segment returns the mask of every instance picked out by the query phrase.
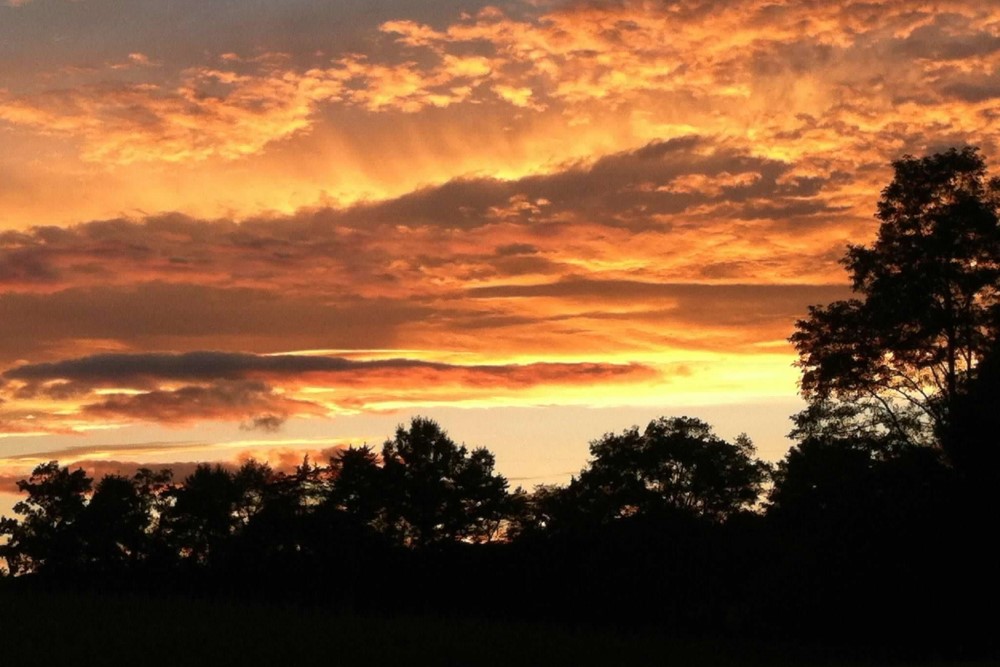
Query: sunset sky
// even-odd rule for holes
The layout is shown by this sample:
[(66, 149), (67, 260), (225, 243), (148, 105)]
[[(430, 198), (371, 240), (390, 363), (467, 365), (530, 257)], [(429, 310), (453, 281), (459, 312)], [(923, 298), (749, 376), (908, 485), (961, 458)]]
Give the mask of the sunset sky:
[(726, 437), (747, 431), (767, 459), (778, 460), (787, 448), (788, 416), (799, 408), (793, 352), (786, 340), (808, 306), (848, 295), (840, 260), (847, 243), (873, 239), (875, 203), (896, 158), (972, 143), (993, 167), (1000, 153), (1000, 4), (978, 0), (857, 2), (730, 0), (598, 2), (431, 0), (0, 0), (0, 475), (6, 486), (41, 461), (83, 462), (97, 473), (141, 462), (239, 461), (253, 455), (285, 466), (346, 443), (377, 444), (416, 413), (438, 419), (456, 440), (491, 448), (512, 485), (565, 480), (585, 463), (588, 439), (663, 415), (699, 415)]

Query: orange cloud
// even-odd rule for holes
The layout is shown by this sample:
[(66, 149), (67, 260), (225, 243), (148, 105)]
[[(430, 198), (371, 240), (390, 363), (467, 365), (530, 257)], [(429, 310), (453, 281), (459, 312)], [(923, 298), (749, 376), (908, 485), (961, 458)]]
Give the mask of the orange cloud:
[[(259, 152), (269, 143), (283, 139), (310, 127), (310, 116), (318, 102), (339, 94), (342, 84), (335, 73), (314, 71), (294, 74), (281, 70), (275, 63), (264, 63), (259, 70), (243, 74), (231, 69), (197, 68), (182, 71), (176, 85), (147, 82), (132, 84), (91, 84), (68, 90), (52, 90), (33, 97), (0, 96), (0, 120), (48, 134), (65, 134), (79, 139), (83, 146), (81, 157), (87, 161), (125, 164), (153, 160), (179, 162), (218, 157), (232, 159)], [(143, 63), (141, 54), (131, 54), (130, 62)]]
[(324, 416), (337, 411), (379, 410), (396, 403), (411, 404), (489, 400), (536, 388), (589, 387), (655, 380), (657, 371), (639, 364), (573, 363), (547, 363), (496, 365), (460, 365), (404, 359), (352, 360), (338, 357), (285, 355), (267, 356), (240, 353), (198, 352), (182, 354), (110, 354), (14, 367), (3, 374), (6, 395), (36, 409), (22, 415), (0, 411), (0, 426), (17, 433), (28, 423), (35, 430), (83, 428), (90, 421), (109, 423), (153, 422), (170, 425), (186, 425), (203, 421), (240, 421), (246, 429), (277, 430), (289, 416)]
[[(807, 306), (844, 295), (840, 258), (847, 242), (862, 242), (874, 232), (873, 209), (893, 157), (967, 143), (979, 144), (989, 158), (1000, 154), (996, 105), (1000, 92), (1000, 8), (967, 0), (818, 3), (805, 1), (629, 2), (516, 3), (450, 18), (435, 11), (358, 27), (355, 40), (306, 50), (246, 47), (222, 37), (205, 48), (180, 50), (129, 43), (71, 62), (55, 53), (39, 65), (21, 60), (0, 78), (0, 180), (0, 285), (0, 364), (7, 369), (60, 368), (107, 353), (152, 363), (149, 351), (231, 350), (256, 361), (239, 371), (190, 375), (148, 372), (108, 378), (8, 375), (0, 421), (6, 433), (70, 432), (143, 420), (168, 423), (227, 420), (268, 428), (286, 416), (394, 409), (408, 405), (673, 400), (689, 387), (716, 396), (763, 391), (793, 395), (795, 375), (785, 338)], [(276, 372), (260, 355), (299, 350), (355, 350), (355, 366)], [(33, 8), (5, 13), (11, 22), (26, 21)], [(77, 222), (60, 228), (39, 221)]]
[[(189, 161), (217, 156), (228, 159), (259, 153), (268, 145), (315, 127), (323, 106), (356, 105), (373, 112), (415, 113), (425, 109), (500, 101), (538, 113), (554, 105), (575, 123), (584, 123), (597, 109), (622, 111), (637, 137), (647, 122), (668, 132), (683, 116), (691, 130), (753, 143), (769, 142), (768, 150), (797, 154), (811, 149), (794, 146), (788, 136), (812, 117), (839, 124), (837, 144), (858, 134), (874, 134), (854, 111), (876, 112), (884, 138), (893, 124), (914, 128), (920, 123), (898, 107), (905, 97), (954, 128), (985, 129), (987, 102), (995, 97), (996, 86), (989, 82), (1000, 61), (1000, 10), (957, 0), (925, 8), (904, 1), (826, 5), (798, 2), (777, 5), (744, 0), (714, 7), (677, 3), (667, 7), (638, 1), (599, 5), (572, 3), (546, 13), (516, 19), (490, 8), (439, 30), (410, 20), (387, 21), (380, 27), (397, 45), (371, 54), (346, 54), (304, 69), (273, 53), (248, 59), (227, 52), (214, 64), (180, 70), (175, 79), (92, 83), (24, 95), (0, 94), (0, 120), (45, 133), (65, 134), (81, 140), (83, 159), (100, 162)], [(969, 113), (956, 116), (945, 111), (956, 97)], [(131, 53), (128, 63), (148, 64), (145, 54)], [(870, 76), (866, 90), (849, 81), (861, 81)], [(777, 94), (784, 102), (779, 109), (771, 105)], [(897, 66), (881, 67), (887, 58)]]
[[(409, 406), (615, 402), (642, 401), (683, 386), (731, 390), (725, 367), (762, 364), (762, 354), (775, 354), (779, 369), (752, 390), (784, 384), (794, 392), (785, 337), (808, 305), (844, 296), (837, 259), (859, 223), (828, 193), (839, 186), (839, 176), (748, 155), (697, 137), (660, 141), (523, 179), (464, 178), (388, 200), (236, 222), (175, 215), (94, 222), (67, 228), (44, 227), (0, 234), (0, 279), (7, 289), (0, 306), (8, 325), (0, 333), (10, 400), (21, 412), (5, 417), (9, 429), (44, 429), (79, 430), (91, 423), (237, 421), (267, 429), (288, 416), (393, 410)], [(331, 348), (361, 352), (348, 360), (259, 355)], [(253, 392), (220, 383), (259, 382)], [(378, 357), (363, 356), (372, 347), (391, 351)], [(143, 350), (173, 350), (180, 354), (147, 353)], [(237, 354), (198, 350), (246, 350)]]
[[(836, 262), (803, 261), (803, 240), (821, 239), (837, 248), (858, 226), (853, 210), (840, 199), (841, 176), (830, 171), (797, 169), (785, 162), (757, 158), (691, 136), (605, 156), (591, 163), (573, 163), (554, 173), (507, 181), (491, 178), (468, 178), (422, 189), (398, 198), (340, 208), (306, 209), (293, 216), (254, 219), (240, 223), (224, 220), (205, 221), (176, 214), (137, 221), (122, 219), (90, 223), (66, 229), (47, 227), (0, 234), (0, 282), (15, 290), (54, 292), (68, 286), (130, 284), (148, 281), (254, 288), (282, 286), (287, 290), (356, 294), (368, 297), (404, 295), (512, 275), (552, 275), (581, 269), (590, 259), (613, 271), (616, 253), (626, 273), (639, 268), (676, 279), (699, 278), (705, 259), (691, 254), (706, 250), (718, 260), (730, 254), (748, 262), (756, 256), (788, 267), (788, 281), (840, 279)], [(532, 244), (531, 256), (499, 255), (493, 249), (508, 243)], [(714, 242), (724, 234), (726, 253)]]
[(169, 424), (188, 424), (209, 420), (233, 421), (240, 420), (250, 429), (277, 430), (288, 414), (323, 414), (323, 410), (315, 404), (278, 395), (270, 387), (258, 382), (215, 382), (206, 386), (184, 386), (173, 389), (155, 389), (139, 393), (115, 393), (95, 402), (83, 404), (81, 411), (83, 418), (154, 422)]
[[(828, 192), (858, 219), (870, 216), (870, 200), (886, 177), (888, 160), (906, 151), (918, 153), (951, 144), (973, 143), (996, 155), (996, 73), (1000, 64), (1000, 12), (989, 4), (955, 0), (928, 6), (909, 2), (781, 3), (740, 0), (726, 3), (525, 3), (426, 24), (404, 16), (370, 28), (348, 52), (235, 53), (227, 49), (178, 64), (163, 56), (129, 48), (101, 63), (41, 72), (0, 85), (0, 118), (9, 148), (0, 159), (0, 176), (15, 186), (0, 194), (0, 225), (23, 227), (36, 219), (61, 220), (111, 216), (134, 209), (248, 217), (263, 209), (284, 211), (330, 201), (349, 203), (395, 196), (419, 186), (485, 173), (505, 180), (558, 171), (566, 164), (681, 136), (696, 135), (732, 151), (787, 163), (795, 174), (823, 174), (837, 188)], [(682, 180), (672, 185), (680, 190), (695, 183)]]

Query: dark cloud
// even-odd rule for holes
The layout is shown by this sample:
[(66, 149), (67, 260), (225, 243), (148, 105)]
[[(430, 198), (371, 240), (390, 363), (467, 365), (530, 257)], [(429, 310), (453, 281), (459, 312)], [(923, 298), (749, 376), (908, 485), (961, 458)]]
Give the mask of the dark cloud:
[[(367, 375), (406, 378), (408, 373), (451, 375), (462, 381), (473, 381), (480, 376), (496, 381), (506, 378), (517, 384), (531, 384), (565, 380), (582, 381), (598, 377), (641, 371), (642, 367), (634, 364), (544, 363), (497, 365), (459, 365), (400, 358), (377, 360), (353, 360), (339, 357), (294, 355), (260, 355), (211, 351), (185, 353), (100, 354), (62, 361), (20, 365), (4, 372), (2, 377), (9, 382), (44, 383), (57, 380), (56, 390), (63, 393), (63, 384), (70, 382), (79, 387), (144, 387), (170, 381), (211, 382), (212, 399), (240, 403), (269, 392), (271, 388), (251, 378), (262, 377), (278, 381), (316, 374), (331, 382), (338, 376), (352, 376), (352, 382)], [(174, 398), (199, 399), (194, 387), (185, 387), (170, 394)], [(99, 405), (111, 408), (120, 403), (121, 396)], [(66, 396), (79, 396), (77, 391)]]
[(254, 416), (251, 421), (241, 423), (240, 428), (243, 430), (259, 430), (269, 432), (273, 432), (278, 431), (286, 419), (282, 416), (271, 414)]
[(816, 216), (821, 214), (842, 213), (850, 210), (850, 206), (834, 206), (822, 201), (815, 200), (813, 201), (790, 201), (778, 203), (770, 202), (751, 203), (736, 210), (733, 217), (743, 220), (756, 220), (760, 219), (788, 221), (804, 217)]
[(542, 275), (559, 275), (566, 269), (565, 265), (555, 262), (543, 257), (519, 255), (503, 257), (491, 263), (491, 267), (495, 270), (482, 277), (503, 276)]
[(262, 382), (220, 382), (205, 386), (186, 386), (171, 390), (159, 389), (137, 394), (118, 394), (109, 396), (98, 402), (85, 404), (80, 411), (90, 417), (156, 422), (168, 424), (187, 424), (204, 420), (242, 420), (247, 424), (269, 430), (277, 429), (288, 415), (294, 413), (323, 413), (319, 406), (281, 395)]
[(514, 243), (495, 247), (495, 254), (499, 256), (504, 257), (523, 255), (530, 255), (538, 253), (539, 249), (535, 245), (524, 243)]
[[(658, 301), (668, 302), (670, 307), (658, 312), (678, 321), (706, 326), (750, 326), (803, 315), (808, 305), (828, 302), (848, 297), (850, 293), (848, 286), (832, 285), (783, 285), (656, 283), (625, 280), (597, 280), (575, 277), (555, 282), (529, 285), (501, 285), (470, 290), (470, 296), (477, 298), (553, 298), (616, 303), (644, 304), (654, 310)], [(638, 317), (632, 312), (624, 317)]]
[[(286, 311), (295, 304), (288, 291), (365, 297), (423, 290), (424, 267), (457, 266), (462, 279), (531, 273), (552, 274), (562, 269), (538, 245), (546, 236), (572, 233), (566, 226), (579, 221), (635, 231), (670, 232), (670, 216), (698, 216), (699, 208), (724, 206), (727, 217), (739, 219), (783, 219), (843, 211), (821, 197), (827, 180), (817, 175), (791, 175), (792, 165), (715, 146), (705, 138), (683, 137), (601, 157), (592, 163), (568, 164), (561, 171), (509, 181), (487, 178), (458, 179), (386, 201), (359, 204), (346, 208), (305, 210), (289, 217), (262, 217), (243, 221), (201, 220), (177, 214), (150, 217), (140, 221), (122, 219), (92, 222), (65, 229), (46, 227), (0, 234), (0, 281), (14, 291), (54, 291), (70, 285), (123, 286), (152, 282), (206, 286), (216, 288), (281, 289)], [(522, 227), (521, 239), (475, 252), (456, 250), (452, 230), (481, 230), (500, 223)], [(196, 300), (186, 298), (169, 308), (161, 308), (169, 290), (182, 291), (182, 287), (142, 287), (157, 293), (141, 299), (163, 313), (197, 307)], [(248, 293), (245, 298), (225, 298), (219, 313), (231, 313), (239, 303), (260, 303), (261, 293)], [(76, 299), (98, 304), (115, 296), (107, 292)], [(53, 295), (54, 302), (77, 298), (67, 292), (63, 298)], [(339, 307), (320, 306), (320, 312), (334, 313)], [(60, 304), (59, 311), (73, 312), (72, 304)], [(183, 322), (196, 323), (203, 317), (181, 317)], [(177, 323), (157, 322), (168, 330), (177, 328)], [(123, 304), (115, 312), (136, 312)], [(290, 314), (283, 311), (275, 320), (286, 321)], [(205, 300), (213, 300), (213, 292), (205, 291)], [(127, 289), (119, 298), (128, 301)]]
[(152, 422), (169, 425), (187, 425), (201, 421), (237, 421), (244, 430), (274, 431), (290, 416), (326, 417), (335, 409), (369, 409), (375, 405), (402, 401), (453, 400), (494, 397), (513, 391), (540, 386), (573, 386), (639, 382), (657, 379), (661, 372), (643, 364), (541, 362), (524, 364), (456, 365), (401, 358), (363, 361), (323, 356), (263, 355), (217, 352), (199, 352), (182, 354), (102, 354), (56, 362), (24, 364), (4, 372), (5, 391), (18, 399), (43, 396), (64, 406), (0, 414), (0, 432), (72, 432), (79, 419), (118, 422)]
[[(89, 0), (83, 3), (54, 0), (32, 0), (20, 7), (8, 8), (0, 2), (0, 54), (11, 67), (70, 62), (97, 65), (137, 50), (182, 66), (197, 64), (207, 49), (215, 53), (234, 52), (251, 55), (267, 51), (313, 56), (336, 45), (337, 50), (356, 51), (371, 47), (370, 36), (382, 21), (394, 19), (401, 11), (418, 20), (435, 21), (462, 11), (473, 11), (484, 3), (477, 0), (441, 0), (431, 3), (414, 0), (396, 0), (386, 3), (372, 3), (366, 0), (342, 0), (334, 4), (303, 0), (285, 0), (280, 3), (256, 2), (249, 4), (240, 0), (216, 0), (209, 4), (196, 0), (137, 0), (125, 4), (112, 0)], [(162, 26), (174, 26), (176, 30), (164, 30)]]
[[(650, 143), (637, 149), (600, 157), (592, 163), (570, 164), (551, 174), (524, 177), (513, 182), (486, 178), (458, 179), (445, 184), (420, 190), (391, 201), (359, 205), (342, 211), (331, 211), (323, 215), (331, 224), (355, 227), (376, 224), (472, 229), (502, 220), (527, 225), (565, 219), (566, 215), (613, 227), (665, 229), (653, 216), (683, 213), (703, 204), (725, 202), (746, 208), (746, 218), (755, 215), (752, 202), (767, 197), (775, 215), (780, 216), (784, 207), (793, 216), (808, 207), (810, 212), (838, 210), (817, 199), (802, 201), (804, 197), (816, 197), (822, 190), (823, 180), (816, 176), (782, 180), (793, 165), (714, 146), (708, 139), (693, 136)], [(682, 190), (671, 186), (678, 178), (702, 176), (703, 188), (688, 187)], [(743, 182), (733, 181), (733, 175), (750, 175)]]
[(955, 14), (939, 14), (932, 23), (915, 29), (906, 37), (891, 43), (890, 49), (897, 55), (910, 58), (938, 61), (964, 60), (974, 57), (990, 55), (1000, 51), (1000, 36), (980, 29), (982, 27), (969, 23), (966, 18)]
[(386, 402), (434, 400), (460, 400), (476, 397), (491, 397), (536, 386), (572, 386), (626, 383), (656, 379), (661, 372), (643, 364), (587, 363), (555, 363), (456, 365), (406, 359), (358, 361), (336, 357), (283, 355), (271, 356), (217, 352), (200, 352), (184, 354), (104, 354), (55, 362), (19, 365), (3, 374), (7, 392), (19, 399), (43, 396), (63, 403), (68, 410), (50, 409), (0, 415), (0, 431), (13, 433), (29, 431), (72, 432), (77, 418), (109, 420), (113, 422), (152, 422), (169, 425), (187, 425), (201, 421), (235, 421), (245, 430), (275, 431), (291, 416), (325, 416), (335, 409), (367, 409)]
[[(702, 138), (692, 135), (672, 139), (652, 142), (643, 147), (632, 152), (631, 156), (640, 160), (662, 160), (673, 154), (681, 154), (688, 153), (700, 144), (705, 142)], [(614, 158), (608, 157), (609, 160)]]
[(405, 300), (348, 297), (330, 304), (315, 295), (295, 295), (260, 289), (240, 288), (228, 289), (190, 284), (147, 283), (131, 287), (97, 287), (68, 289), (53, 293), (9, 293), (0, 295), (0, 319), (6, 323), (0, 330), (0, 349), (7, 361), (28, 357), (81, 340), (116, 341), (148, 348), (197, 349), (210, 345), (264, 352), (311, 348), (387, 348), (395, 345), (399, 325), (429, 316), (432, 311), (428, 306)]
[(95, 385), (142, 381), (146, 379), (194, 381), (204, 381), (222, 379), (241, 379), (256, 373), (272, 376), (292, 376), (312, 372), (330, 373), (368, 369), (407, 368), (445, 368), (446, 365), (406, 359), (359, 361), (336, 357), (293, 355), (276, 355), (272, 356), (214, 351), (197, 351), (187, 353), (101, 354), (75, 359), (18, 366), (3, 373), (3, 377), (9, 380), (40, 381), (58, 379), (84, 382)]
[(787, 294), (810, 295), (822, 300), (834, 295), (843, 295), (847, 287), (838, 285), (724, 284), (658, 283), (624, 280), (597, 280), (577, 276), (550, 283), (527, 285), (502, 285), (470, 289), (470, 296), (481, 298), (504, 297), (540, 297), (605, 298), (615, 300), (633, 300), (646, 297), (666, 297), (689, 296), (695, 298), (710, 297), (714, 295), (724, 295), (741, 298), (757, 295), (764, 299), (771, 295)]
[[(59, 276), (55, 267), (45, 262), (45, 258), (31, 248), (21, 249), (19, 248), (2, 252), (2, 261), (0, 261), (0, 283), (15, 283), (42, 284), (57, 283)], [(20, 234), (6, 234), (10, 237), (25, 236)]]
[(765, 43), (754, 50), (750, 63), (751, 71), (758, 76), (778, 76), (788, 73), (798, 76), (806, 75), (812, 71), (828, 65), (836, 53), (836, 49), (832, 45), (824, 44), (818, 44), (812, 41), (804, 40), (797, 42), (783, 44)]
[(941, 92), (951, 98), (973, 103), (978, 103), (993, 99), (1000, 98), (1000, 74), (974, 82), (970, 81), (949, 83), (941, 87)]

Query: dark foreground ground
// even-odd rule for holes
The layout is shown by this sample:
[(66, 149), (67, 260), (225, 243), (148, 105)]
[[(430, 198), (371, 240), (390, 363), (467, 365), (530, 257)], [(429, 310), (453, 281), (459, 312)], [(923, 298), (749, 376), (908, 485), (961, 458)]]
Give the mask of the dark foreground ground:
[(650, 629), (635, 632), (576, 629), (548, 623), (523, 623), (423, 616), (348, 615), (321, 609), (187, 598), (0, 590), (0, 664), (9, 665), (281, 665), (366, 665), (543, 666), (744, 665), (865, 666), (886, 665), (983, 666), (997, 663), (986, 661), (960, 663), (852, 655), (850, 649), (827, 650), (815, 648), (677, 640)]

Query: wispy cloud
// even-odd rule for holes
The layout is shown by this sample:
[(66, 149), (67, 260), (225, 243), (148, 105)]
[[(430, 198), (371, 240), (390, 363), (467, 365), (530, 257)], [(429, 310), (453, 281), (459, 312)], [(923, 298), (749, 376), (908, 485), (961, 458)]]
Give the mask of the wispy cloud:
[(0, 408), (0, 430), (17, 433), (25, 429), (64, 432), (94, 419), (114, 423), (150, 422), (169, 425), (187, 425), (203, 421), (238, 421), (247, 429), (277, 430), (289, 416), (325, 416), (341, 411), (380, 409), (395, 401), (413, 404), (488, 399), (535, 387), (594, 386), (655, 380), (657, 371), (641, 364), (579, 363), (542, 363), (495, 365), (458, 365), (397, 358), (362, 361), (326, 356), (266, 355), (214, 352), (196, 352), (181, 354), (104, 354), (75, 359), (16, 366), (2, 374), (5, 396), (36, 409), (14, 413)]

